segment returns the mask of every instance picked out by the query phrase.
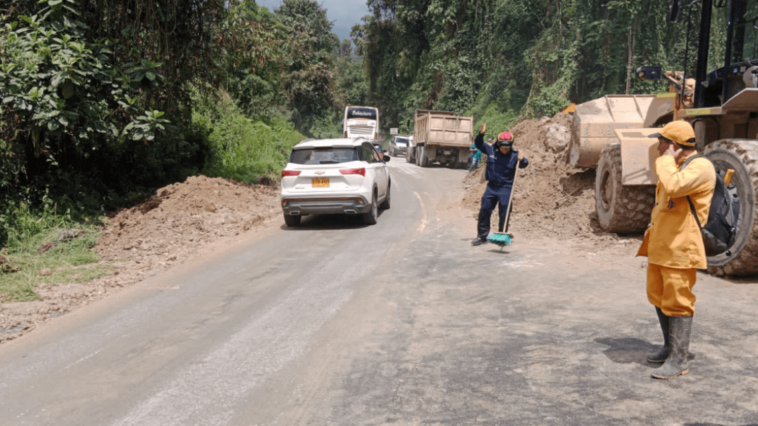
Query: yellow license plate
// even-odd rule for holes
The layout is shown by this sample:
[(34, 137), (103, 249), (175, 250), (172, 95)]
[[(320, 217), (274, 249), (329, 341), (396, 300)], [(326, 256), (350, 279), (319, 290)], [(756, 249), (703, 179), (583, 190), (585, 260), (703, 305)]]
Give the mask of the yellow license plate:
[(330, 187), (330, 179), (328, 178), (313, 178), (312, 181), (312, 187), (316, 188), (321, 187), (326, 188)]

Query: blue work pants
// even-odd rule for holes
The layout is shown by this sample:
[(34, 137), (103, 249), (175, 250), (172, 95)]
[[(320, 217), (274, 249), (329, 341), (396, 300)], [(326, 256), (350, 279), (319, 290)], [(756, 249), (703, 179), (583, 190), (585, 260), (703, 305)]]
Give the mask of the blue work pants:
[(499, 205), (499, 232), (503, 232), (505, 223), (505, 219), (510, 197), (511, 189), (510, 185), (497, 187), (493, 185), (488, 185), (482, 198), (478, 222), (478, 236), (485, 239), (488, 235), (490, 230), (490, 219), (495, 207)]

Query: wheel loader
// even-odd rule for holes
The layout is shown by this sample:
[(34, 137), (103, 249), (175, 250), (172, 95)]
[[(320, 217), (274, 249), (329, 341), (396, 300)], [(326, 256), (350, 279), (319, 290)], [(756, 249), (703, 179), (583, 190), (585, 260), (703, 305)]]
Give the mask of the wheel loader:
[[(688, 27), (683, 72), (663, 72), (660, 67), (642, 67), (637, 69), (638, 77), (648, 81), (666, 80), (671, 87), (670, 92), (651, 95), (609, 95), (576, 106), (568, 161), (575, 167), (596, 168), (595, 194), (597, 217), (602, 230), (621, 234), (642, 232), (647, 227), (655, 200), (657, 139), (648, 137), (672, 120), (687, 120), (695, 129), (698, 151), (708, 157), (722, 177), (728, 169), (735, 170), (729, 187), (732, 195), (739, 198), (740, 211), (735, 240), (725, 253), (708, 257), (708, 271), (716, 275), (745, 276), (758, 274), (758, 113), (758, 0), (694, 0), (685, 4), (680, 0), (671, 0), (668, 20), (675, 23), (686, 19)], [(695, 70), (688, 70), (686, 64), (692, 63), (694, 58), (696, 62)]]

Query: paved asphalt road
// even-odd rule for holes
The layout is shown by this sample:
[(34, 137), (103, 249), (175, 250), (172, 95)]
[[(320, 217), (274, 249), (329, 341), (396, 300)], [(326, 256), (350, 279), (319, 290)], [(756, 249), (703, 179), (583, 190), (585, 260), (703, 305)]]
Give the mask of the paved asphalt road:
[(519, 239), (507, 252), (468, 245), (475, 226), (470, 219), (450, 220), (459, 215), (447, 199), (459, 188), (464, 171), (439, 168), (421, 169), (394, 157), (390, 163), (393, 180), (392, 208), (382, 213), (377, 225), (368, 227), (346, 218), (311, 218), (298, 229), (274, 229), (247, 245), (218, 256), (152, 278), (110, 298), (60, 318), (24, 338), (0, 346), (0, 425), (204, 425), (743, 425), (758, 424), (758, 284), (738, 284), (702, 275), (696, 289), (699, 298), (691, 349), (695, 357), (690, 374), (669, 382), (652, 380), (645, 356), (661, 340), (654, 311), (644, 298), (644, 270), (628, 245), (610, 250), (620, 256), (596, 256), (591, 246), (552, 240)]

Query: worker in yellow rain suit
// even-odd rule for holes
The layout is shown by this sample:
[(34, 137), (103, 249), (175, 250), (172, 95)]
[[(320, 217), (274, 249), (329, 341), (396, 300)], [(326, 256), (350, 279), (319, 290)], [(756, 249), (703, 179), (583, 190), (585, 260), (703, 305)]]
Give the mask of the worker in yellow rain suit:
[(670, 379), (689, 372), (687, 360), (694, 305), (696, 298), (692, 291), (696, 278), (696, 270), (708, 267), (705, 250), (699, 227), (688, 202), (689, 197), (702, 224), (706, 223), (716, 181), (715, 169), (710, 161), (702, 157), (694, 158), (683, 170), (679, 168), (696, 153), (693, 127), (685, 121), (675, 121), (668, 124), (657, 134), (650, 136), (658, 138), (658, 157), (655, 163), (655, 170), (659, 180), (656, 189), (656, 201), (651, 217), (651, 221), (637, 256), (648, 256), (647, 287), (648, 300), (655, 306), (664, 337), (664, 346), (660, 351), (649, 356), (647, 361), (664, 364), (652, 372), (653, 378)]

